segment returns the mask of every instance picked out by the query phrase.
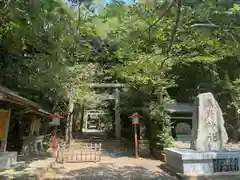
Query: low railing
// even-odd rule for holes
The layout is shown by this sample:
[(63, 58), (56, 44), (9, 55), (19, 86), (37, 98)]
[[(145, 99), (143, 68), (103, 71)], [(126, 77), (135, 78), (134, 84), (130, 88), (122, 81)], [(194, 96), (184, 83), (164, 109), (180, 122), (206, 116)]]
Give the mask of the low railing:
[(60, 163), (70, 163), (89, 162), (99, 162), (101, 159), (101, 143), (83, 143), (85, 144), (77, 149), (73, 149), (64, 147), (60, 147), (58, 151), (57, 152), (57, 156), (56, 161)]

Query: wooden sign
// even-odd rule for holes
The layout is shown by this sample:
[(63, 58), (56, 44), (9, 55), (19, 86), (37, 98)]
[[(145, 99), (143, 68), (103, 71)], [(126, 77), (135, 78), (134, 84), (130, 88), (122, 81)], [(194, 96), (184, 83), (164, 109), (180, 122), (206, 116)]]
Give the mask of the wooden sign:
[(5, 135), (6, 136), (7, 127), (6, 127), (9, 117), (9, 111), (7, 110), (0, 109), (0, 138), (1, 140), (5, 140), (6, 139)]

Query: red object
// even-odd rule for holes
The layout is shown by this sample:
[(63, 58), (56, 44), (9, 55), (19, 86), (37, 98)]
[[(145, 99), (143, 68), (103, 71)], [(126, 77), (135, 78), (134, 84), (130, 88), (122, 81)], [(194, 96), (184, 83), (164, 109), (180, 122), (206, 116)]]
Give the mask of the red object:
[(135, 113), (133, 114), (128, 118), (140, 118), (141, 116), (137, 113)]
[(52, 155), (53, 161), (55, 159), (56, 155), (56, 150), (57, 146), (56, 141), (56, 135), (52, 135), (51, 138), (52, 151)]
[(63, 118), (64, 118), (64, 117), (58, 114), (52, 114), (51, 113), (50, 118), (61, 118), (59, 119)]
[(138, 158), (138, 143), (137, 130), (137, 124), (134, 124), (134, 132), (135, 146), (135, 156), (137, 160)]
[[(138, 158), (138, 144), (137, 129), (137, 123), (136, 122), (132, 122), (132, 124), (134, 127), (134, 134), (135, 148), (135, 156), (137, 160)], [(129, 118), (133, 118), (131, 119), (135, 118), (138, 118), (138, 120), (141, 116), (137, 113), (132, 114)]]

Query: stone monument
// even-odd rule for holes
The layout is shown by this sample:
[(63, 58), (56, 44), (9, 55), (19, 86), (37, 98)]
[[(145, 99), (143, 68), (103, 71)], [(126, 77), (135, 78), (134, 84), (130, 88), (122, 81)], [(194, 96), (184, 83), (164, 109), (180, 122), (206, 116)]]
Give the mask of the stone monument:
[(228, 136), (226, 130), (224, 126), (224, 121), (221, 109), (220, 108), (212, 93), (203, 93), (198, 96), (195, 103), (196, 107), (196, 111), (194, 111), (193, 116), (193, 121), (192, 137), (193, 139), (191, 143), (191, 149), (193, 149), (199, 151), (210, 151), (223, 150), (226, 146), (226, 144), (228, 140)]
[(226, 130), (224, 126), (224, 121), (223, 117), (222, 112), (212, 93), (203, 93), (198, 95), (195, 101), (196, 109), (193, 114), (193, 118), (192, 137), (190, 149), (170, 148), (164, 149), (166, 157), (166, 165), (173, 170), (178, 173), (185, 175), (197, 174), (212, 175), (217, 175), (220, 173), (227, 172), (228, 174), (235, 173), (240, 173), (239, 171), (240, 167), (239, 163), (240, 159), (240, 149), (227, 148), (226, 144), (228, 140), (228, 136)]

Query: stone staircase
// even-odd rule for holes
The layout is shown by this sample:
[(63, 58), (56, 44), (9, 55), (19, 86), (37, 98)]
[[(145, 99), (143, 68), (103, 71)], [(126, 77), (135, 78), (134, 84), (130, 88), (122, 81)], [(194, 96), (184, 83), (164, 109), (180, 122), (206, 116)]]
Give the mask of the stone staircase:
[(102, 158), (100, 159), (105, 160), (111, 158), (116, 158), (126, 156), (134, 156), (134, 143), (128, 140), (124, 139), (119, 140), (108, 138), (107, 137), (105, 133), (101, 132), (89, 132), (76, 136), (75, 134), (74, 139), (75, 137), (74, 143), (71, 148), (77, 149), (85, 146), (89, 143), (101, 143), (101, 148)]

